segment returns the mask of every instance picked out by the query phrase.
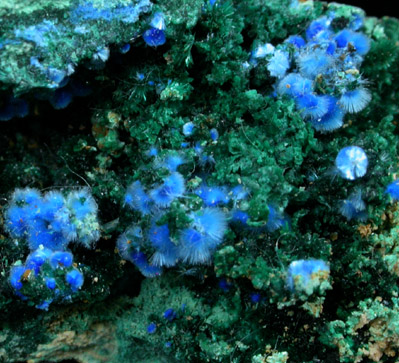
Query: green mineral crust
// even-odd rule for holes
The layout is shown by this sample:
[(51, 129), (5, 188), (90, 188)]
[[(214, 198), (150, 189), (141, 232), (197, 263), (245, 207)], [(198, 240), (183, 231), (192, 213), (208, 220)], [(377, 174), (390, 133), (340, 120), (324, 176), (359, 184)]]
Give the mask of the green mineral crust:
[[(260, 363), (311, 362), (396, 362), (399, 358), (399, 192), (386, 189), (399, 175), (399, 20), (367, 17), (363, 10), (351, 6), (307, 0), (61, 0), (0, 0), (0, 362), (247, 362)], [(63, 249), (73, 254), (73, 266), (85, 277), (82, 287), (67, 290), (67, 279), (51, 295), (40, 273), (53, 273), (64, 280), (64, 266), (45, 263), (39, 273), (25, 263), (34, 251), (29, 241), (38, 238), (37, 214), (29, 219), (11, 214), (18, 208), (44, 213), (38, 206), (15, 198), (14, 190), (26, 188), (63, 195), (84, 189), (94, 198), (99, 213), (89, 219), (101, 238), (87, 246), (74, 242)], [(336, 160), (339, 151), (352, 145), (361, 148), (368, 157), (365, 174), (357, 163), (345, 177)], [(89, 227), (76, 213), (74, 221), (82, 231)], [(287, 41), (301, 35), (305, 49)], [(50, 222), (44, 225), (50, 237), (58, 233)], [(32, 223), (16, 237), (17, 224)], [(26, 268), (21, 276), (13, 275), (20, 268)]]

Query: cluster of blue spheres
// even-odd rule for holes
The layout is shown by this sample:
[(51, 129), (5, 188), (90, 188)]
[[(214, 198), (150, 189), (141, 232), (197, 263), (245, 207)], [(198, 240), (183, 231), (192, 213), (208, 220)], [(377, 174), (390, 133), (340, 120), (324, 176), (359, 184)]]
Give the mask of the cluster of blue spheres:
[(73, 262), (73, 254), (67, 250), (69, 243), (78, 243), (88, 248), (93, 246), (100, 237), (100, 229), (97, 214), (97, 205), (88, 189), (81, 189), (71, 192), (65, 197), (61, 192), (51, 191), (43, 195), (38, 190), (30, 188), (16, 190), (12, 196), (5, 214), (5, 225), (10, 235), (18, 244), (27, 242), (31, 251), (24, 264), (20, 263), (11, 268), (9, 280), (17, 295), (24, 300), (31, 299), (39, 303), (35, 306), (40, 309), (47, 309), (51, 302), (55, 300), (66, 300), (83, 285), (84, 278), (82, 273)]
[(277, 78), (275, 89), (278, 95), (290, 97), (295, 101), (296, 107), (304, 119), (308, 121), (317, 131), (328, 132), (341, 127), (346, 113), (356, 113), (364, 109), (372, 98), (366, 86), (366, 82), (360, 74), (359, 69), (365, 56), (370, 48), (370, 41), (368, 37), (358, 30), (363, 26), (363, 20), (358, 14), (354, 15), (349, 27), (338, 31), (332, 25), (336, 16), (334, 12), (330, 12), (325, 16), (313, 21), (306, 30), (304, 36), (298, 35), (289, 36), (282, 44), (275, 47), (271, 44), (257, 44), (251, 54), (248, 66), (256, 67), (259, 62), (266, 62), (270, 75)]
[[(16, 265), (11, 268), (9, 280), (17, 295), (23, 300), (28, 300), (31, 298), (38, 301), (36, 308), (46, 310), (54, 300), (63, 301), (67, 301), (71, 299), (71, 294), (77, 291), (82, 287), (84, 280), (83, 273), (77, 268), (73, 266), (73, 254), (67, 251), (53, 251), (40, 245), (40, 247), (29, 254), (24, 265)], [(34, 290), (35, 296), (30, 296)]]
[[(153, 146), (146, 155), (151, 158), (152, 163), (146, 167), (146, 176), (154, 172), (155, 177), (150, 180), (136, 180), (127, 187), (124, 204), (140, 214), (137, 222), (132, 225), (118, 238), (117, 245), (121, 257), (133, 263), (145, 277), (152, 277), (160, 275), (163, 267), (172, 267), (178, 264), (209, 264), (215, 250), (222, 242), (229, 223), (247, 226), (250, 219), (246, 210), (248, 206), (249, 191), (242, 185), (232, 187), (207, 184), (206, 168), (214, 164), (213, 157), (207, 153), (207, 144), (217, 142), (219, 136), (216, 128), (209, 131), (209, 142), (190, 141), (191, 137), (197, 132), (197, 128), (193, 122), (188, 122), (182, 126), (182, 134), (188, 138), (180, 151), (171, 150), (160, 155), (157, 149)], [(269, 204), (269, 219), (264, 227), (265, 231), (273, 232), (287, 223), (287, 217), (276, 207)], [(196, 171), (193, 175), (190, 168), (184, 168), (193, 153), (195, 157)]]

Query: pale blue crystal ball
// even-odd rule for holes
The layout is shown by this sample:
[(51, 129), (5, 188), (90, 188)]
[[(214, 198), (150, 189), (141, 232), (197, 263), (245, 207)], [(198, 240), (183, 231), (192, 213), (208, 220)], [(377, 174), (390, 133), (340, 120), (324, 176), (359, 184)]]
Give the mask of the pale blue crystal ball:
[(344, 148), (340, 150), (335, 160), (335, 164), (341, 176), (346, 179), (350, 180), (354, 180), (365, 175), (367, 171), (368, 163), (368, 159), (366, 154), (364, 150), (357, 146), (350, 146)]

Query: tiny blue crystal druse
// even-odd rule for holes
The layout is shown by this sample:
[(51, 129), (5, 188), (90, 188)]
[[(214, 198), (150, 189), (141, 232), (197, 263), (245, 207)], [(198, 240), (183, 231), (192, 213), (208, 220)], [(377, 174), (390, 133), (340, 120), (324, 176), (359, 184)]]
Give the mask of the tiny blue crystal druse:
[[(66, 197), (59, 191), (50, 191), (43, 195), (36, 189), (27, 188), (15, 190), (5, 213), (5, 224), (12, 238), (16, 239), (21, 242), (26, 241), (31, 251), (23, 266), (15, 266), (11, 268), (9, 280), (11, 285), (18, 293), (22, 290), (23, 299), (40, 299), (40, 291), (52, 290), (52, 298), (41, 302), (35, 306), (46, 310), (53, 301), (61, 299), (78, 290), (83, 285), (83, 274), (73, 266), (73, 254), (66, 249), (71, 242), (78, 243), (86, 247), (91, 247), (100, 237), (99, 226), (97, 215), (97, 205), (88, 189), (81, 189), (71, 192)], [(30, 286), (32, 286), (37, 295), (31, 292)], [(27, 289), (26, 295), (23, 291)]]
[(288, 288), (292, 291), (299, 292), (308, 292), (313, 290), (313, 288), (318, 286), (323, 280), (327, 280), (329, 276), (330, 269), (326, 262), (322, 260), (310, 259), (308, 260), (298, 260), (291, 262), (288, 268), (287, 279), (287, 284)]
[(357, 146), (349, 146), (340, 150), (337, 156), (335, 161), (335, 165), (339, 173), (344, 179), (353, 180), (362, 177), (366, 174), (368, 165), (368, 159), (366, 154), (363, 149)]

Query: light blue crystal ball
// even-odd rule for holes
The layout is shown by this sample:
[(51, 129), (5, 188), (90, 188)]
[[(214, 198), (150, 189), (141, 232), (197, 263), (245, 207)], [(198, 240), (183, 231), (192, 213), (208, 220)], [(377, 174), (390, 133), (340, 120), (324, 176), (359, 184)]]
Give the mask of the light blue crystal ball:
[(357, 146), (350, 146), (344, 148), (340, 150), (335, 160), (335, 164), (341, 176), (346, 179), (350, 180), (354, 180), (357, 178), (362, 177), (366, 174), (368, 165), (368, 159), (366, 154), (364, 150)]

